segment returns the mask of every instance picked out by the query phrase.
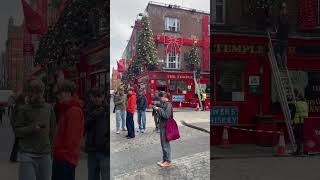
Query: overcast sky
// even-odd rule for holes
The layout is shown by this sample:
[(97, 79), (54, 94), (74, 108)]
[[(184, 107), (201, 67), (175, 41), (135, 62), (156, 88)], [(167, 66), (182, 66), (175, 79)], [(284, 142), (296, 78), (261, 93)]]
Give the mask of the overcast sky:
[(17, 25), (21, 25), (23, 18), (23, 14), (21, 4), (21, 0), (0, 0), (1, 1), (0, 6), (0, 50), (3, 51), (4, 51), (5, 46), (5, 42), (7, 38), (7, 32), (8, 20), (11, 15), (14, 19), (14, 23)]
[[(116, 63), (121, 57), (124, 50), (126, 46), (127, 42), (130, 38), (132, 30), (131, 25), (133, 25), (136, 18), (138, 14), (144, 11), (147, 5), (150, 0), (111, 0), (110, 3), (110, 19), (110, 49), (110, 72), (113, 67), (117, 68)], [(192, 8), (209, 12), (210, 10), (210, 0), (160, 0), (156, 1), (168, 4), (174, 4), (179, 5), (185, 7)]]

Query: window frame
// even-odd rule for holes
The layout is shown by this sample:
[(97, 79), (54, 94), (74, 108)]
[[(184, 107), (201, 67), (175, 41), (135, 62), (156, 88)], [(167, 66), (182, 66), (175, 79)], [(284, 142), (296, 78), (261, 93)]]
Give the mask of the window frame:
[[(181, 27), (180, 19), (176, 17), (174, 17), (166, 16), (165, 19), (164, 23), (165, 27), (164, 29), (165, 31), (177, 33), (180, 32), (180, 25)], [(174, 20), (175, 26), (171, 26), (170, 24), (172, 20)], [(175, 30), (170, 29), (172, 28), (175, 28)]]
[[(217, 91), (216, 94), (215, 100), (218, 102), (224, 102), (241, 103), (246, 102), (246, 97), (245, 92), (247, 91), (245, 86), (246, 80), (246, 72), (245, 74), (246, 68), (246, 62), (243, 61), (238, 59), (234, 59), (236, 60), (228, 60), (218, 61), (216, 64), (216, 66), (218, 70), (216, 73), (216, 83), (217, 85), (215, 89), (213, 90)], [(221, 93), (219, 82), (220, 81), (222, 80), (221, 73), (223, 67), (222, 63), (235, 64), (236, 61), (239, 65), (236, 67), (240, 67), (240, 65), (242, 69), (240, 82), (242, 91), (233, 91), (236, 89), (234, 88), (233, 87), (231, 92), (225, 92)], [(242, 100), (233, 100), (232, 92), (241, 92), (242, 94)], [(228, 96), (227, 93), (231, 93), (231, 98), (227, 98), (224, 96)], [(229, 65), (223, 65), (226, 67)]]
[[(225, 24), (226, 18), (226, 0), (220, 0), (223, 2), (217, 2), (217, 0), (213, 0), (213, 5), (214, 9), (213, 16), (213, 20), (214, 24), (222, 25)], [(217, 6), (222, 6), (222, 22), (217, 22)]]
[[(166, 58), (165, 65), (166, 63), (165, 69), (171, 69), (175, 70), (173, 69), (177, 70), (181, 69), (180, 58), (180, 56), (176, 54), (175, 46), (173, 44), (171, 53), (166, 53), (165, 51), (165, 55), (166, 55), (165, 60)], [(172, 62), (170, 62), (170, 58), (173, 58), (174, 57), (174, 61)], [(166, 51), (168, 45), (166, 45), (165, 48), (165, 50)], [(172, 65), (174, 65), (174, 67), (170, 67), (170, 63)], [(173, 55), (174, 53), (174, 56)]]

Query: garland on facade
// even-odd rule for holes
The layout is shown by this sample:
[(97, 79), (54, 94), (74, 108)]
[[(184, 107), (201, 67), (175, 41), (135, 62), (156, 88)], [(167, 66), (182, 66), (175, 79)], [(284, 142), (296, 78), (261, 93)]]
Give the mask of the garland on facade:
[(35, 64), (45, 64), (50, 61), (55, 63), (59, 67), (67, 67), (73, 65), (79, 58), (80, 53), (80, 49), (86, 46), (86, 43), (91, 41), (96, 38), (96, 33), (93, 29), (94, 26), (97, 27), (99, 26), (97, 20), (103, 17), (107, 18), (106, 10), (104, 9), (108, 8), (108, 3), (104, 2), (104, 6), (101, 6), (101, 1), (97, 0), (77, 0), (69, 6), (65, 8), (63, 12), (61, 13), (57, 23), (49, 28), (48, 32), (41, 38), (38, 51), (36, 53), (35, 60)]
[(197, 48), (195, 44), (197, 43), (194, 43), (188, 56), (186, 59), (189, 65), (189, 67), (191, 71), (196, 70), (198, 70), (200, 67), (200, 60), (197, 53)]
[(143, 16), (141, 20), (142, 25), (141, 28), (141, 32), (139, 33), (137, 49), (136, 56), (132, 62), (129, 66), (126, 72), (123, 73), (122, 80), (123, 83), (126, 84), (135, 80), (135, 76), (136, 77), (142, 73), (145, 69), (149, 71), (159, 70), (159, 65), (158, 61), (157, 52), (153, 38), (153, 34), (151, 29), (150, 26), (150, 22), (148, 18), (149, 17)]

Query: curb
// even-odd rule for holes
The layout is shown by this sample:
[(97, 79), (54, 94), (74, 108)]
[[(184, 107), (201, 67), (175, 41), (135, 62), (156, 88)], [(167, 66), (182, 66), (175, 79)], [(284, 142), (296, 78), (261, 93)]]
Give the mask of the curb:
[(210, 134), (210, 131), (207, 130), (203, 128), (195, 126), (185, 122), (185, 121), (182, 120), (181, 123), (186, 126), (191, 128), (199, 130), (207, 133)]

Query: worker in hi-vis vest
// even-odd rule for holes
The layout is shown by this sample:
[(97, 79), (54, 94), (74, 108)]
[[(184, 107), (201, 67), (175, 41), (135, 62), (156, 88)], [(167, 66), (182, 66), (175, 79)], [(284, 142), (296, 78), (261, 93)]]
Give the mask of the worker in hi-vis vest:
[(293, 120), (293, 124), (295, 136), (297, 147), (295, 154), (297, 155), (301, 155), (303, 150), (302, 145), (303, 145), (304, 127), (304, 119), (308, 117), (308, 105), (305, 99), (301, 93), (296, 90), (295, 89), (296, 99), (297, 97), (296, 106), (296, 111), (295, 116)]
[(205, 106), (206, 94), (204, 90), (202, 88), (201, 93), (201, 97), (202, 107), (202, 111), (205, 111)]

